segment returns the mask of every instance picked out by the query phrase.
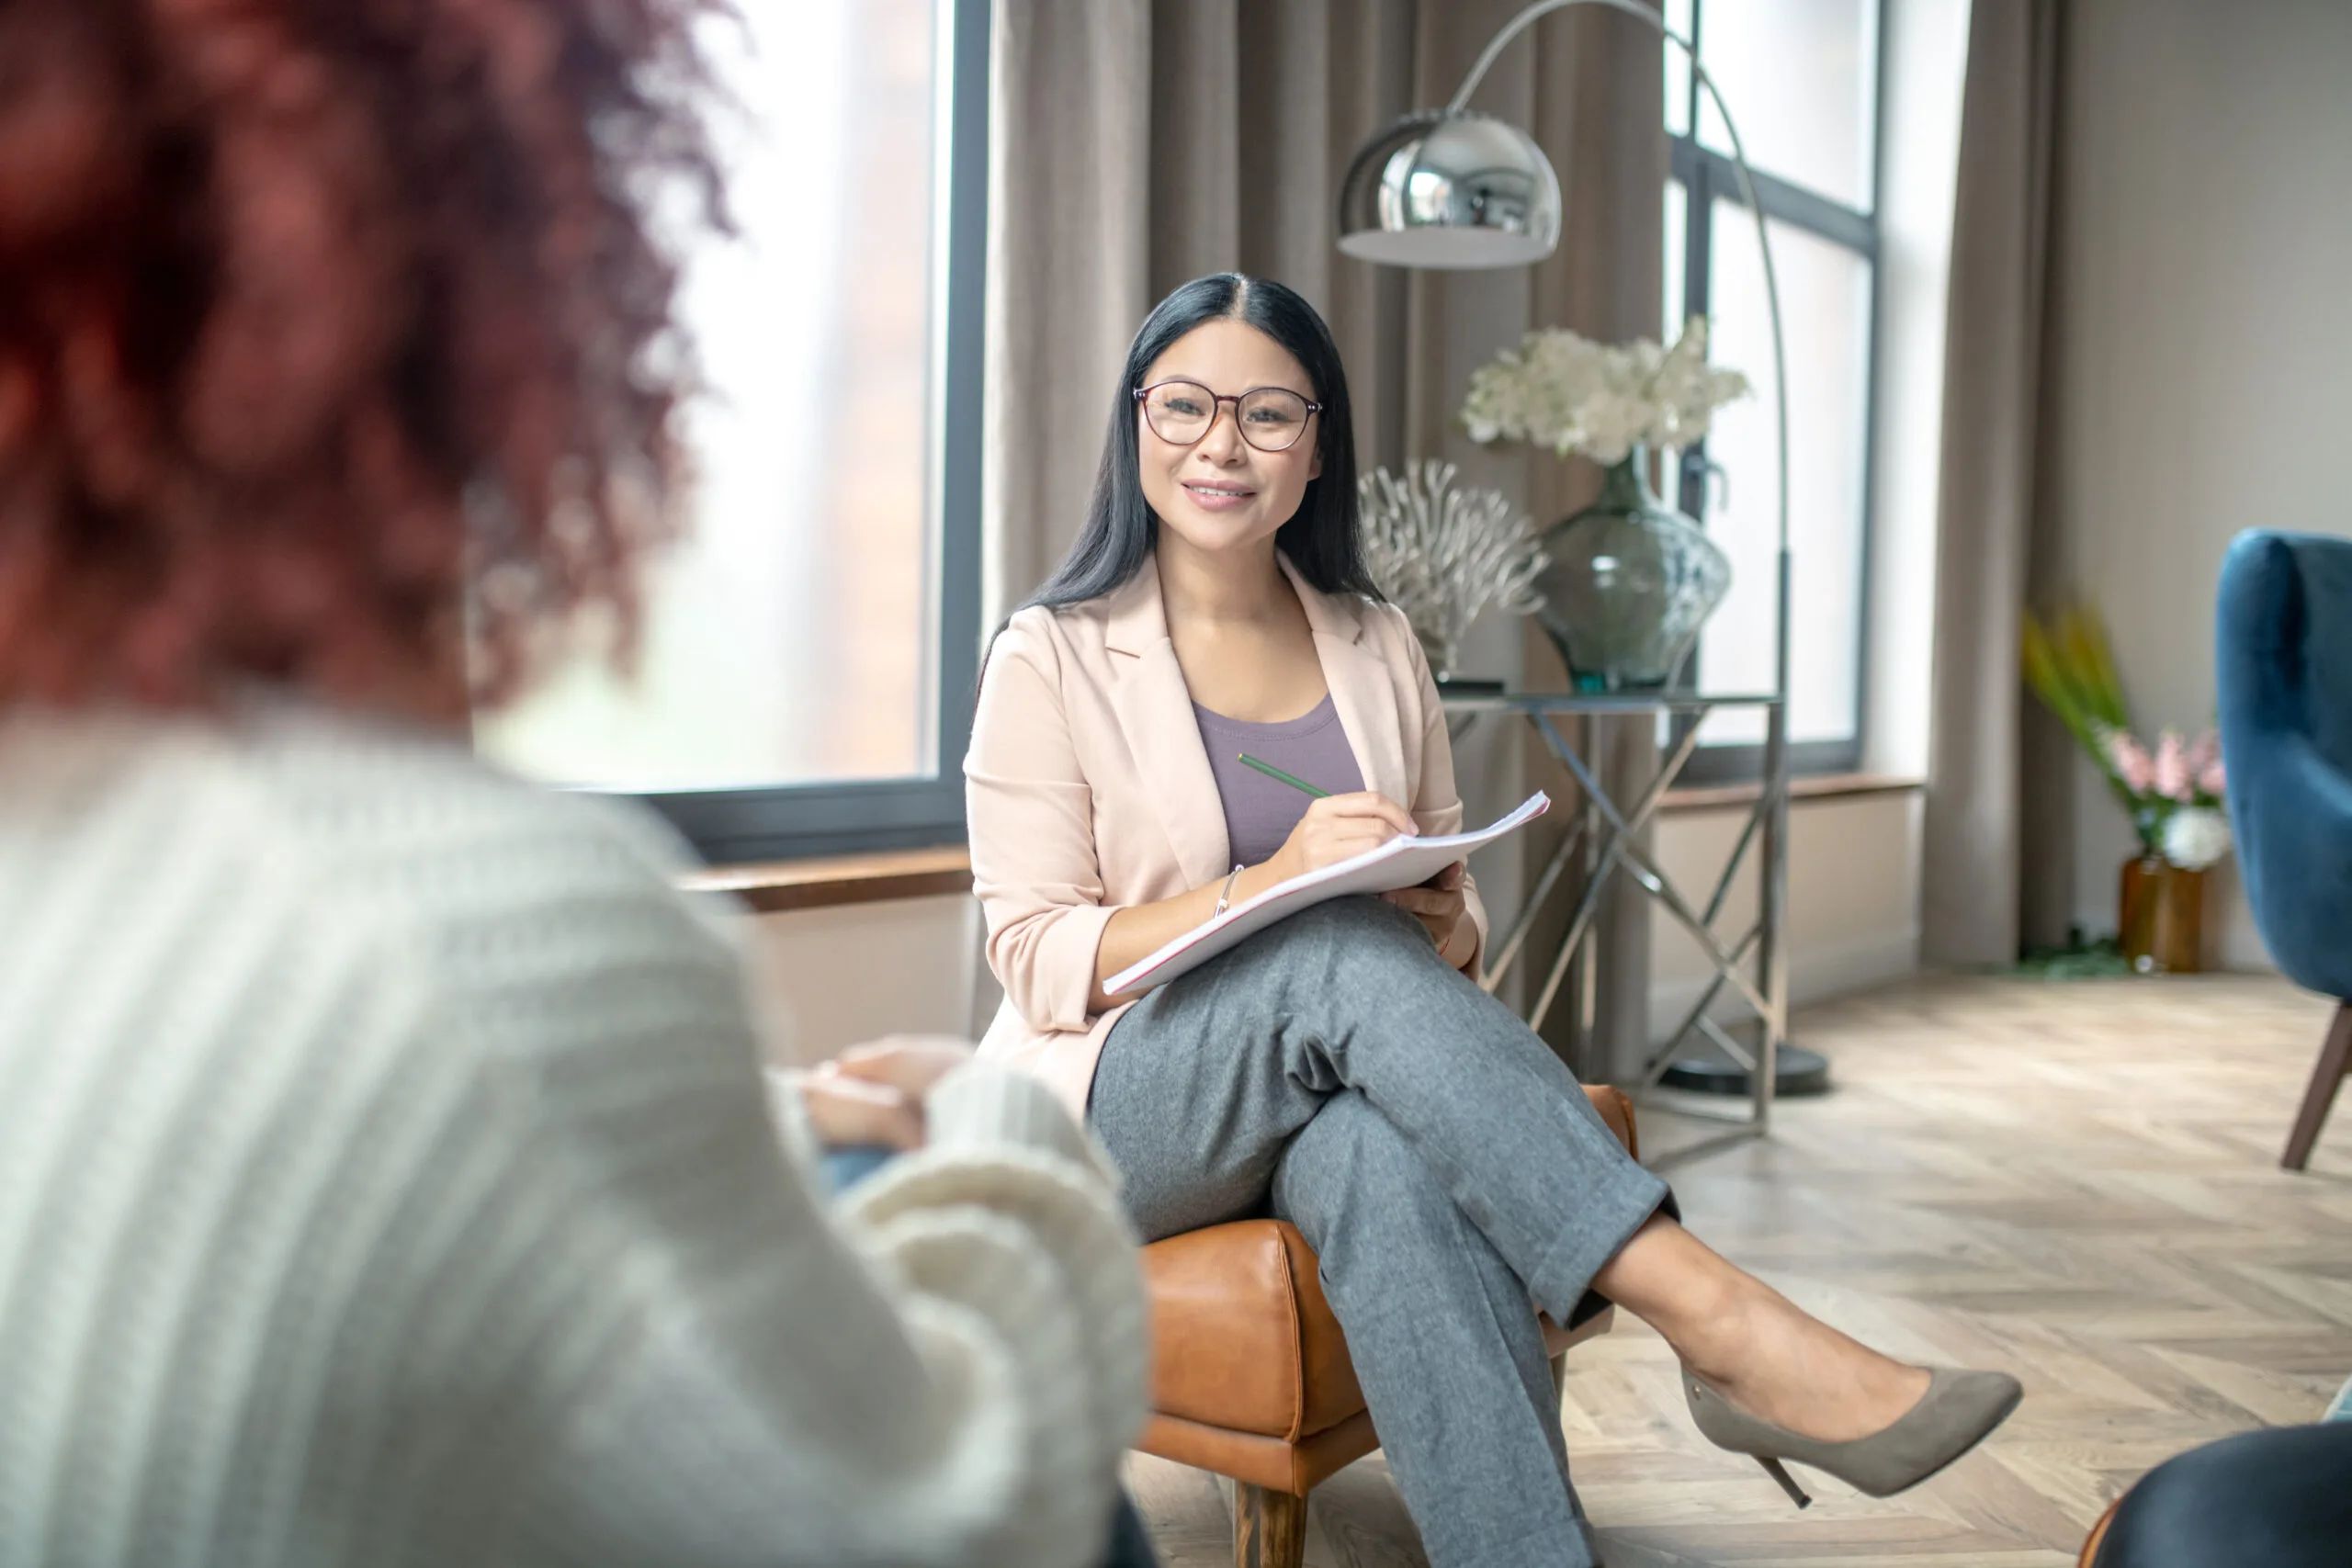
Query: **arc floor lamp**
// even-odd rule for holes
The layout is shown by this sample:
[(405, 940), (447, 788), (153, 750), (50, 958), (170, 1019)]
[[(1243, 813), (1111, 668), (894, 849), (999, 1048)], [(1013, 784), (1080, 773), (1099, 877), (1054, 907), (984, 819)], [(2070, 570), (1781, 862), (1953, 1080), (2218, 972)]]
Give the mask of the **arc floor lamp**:
[[(1728, 136), (1741, 196), (1754, 219), (1766, 288), (1774, 373), (1777, 506), (1777, 569), (1773, 689), (1784, 710), (1769, 732), (1763, 764), (1767, 787), (1786, 792), (1786, 704), (1790, 694), (1792, 626), (1788, 409), (1785, 350), (1779, 292), (1765, 215), (1733, 116), (1690, 40), (1666, 26), (1661, 15), (1634, 0), (1535, 0), (1494, 34), (1445, 107), (1407, 114), (1360, 148), (1343, 178), (1340, 197), (1338, 246), (1343, 254), (1377, 264), (1428, 269), (1498, 268), (1532, 264), (1556, 249), (1562, 228), (1561, 186), (1547, 158), (1528, 131), (1466, 106), (1499, 54), (1538, 18), (1573, 6), (1598, 6), (1638, 18), (1686, 54), (1694, 77), (1721, 115)], [(1785, 904), (1784, 856), (1768, 855), (1766, 897)], [(1793, 1049), (1783, 1045), (1776, 1077), (1785, 1080), (1796, 1066)]]

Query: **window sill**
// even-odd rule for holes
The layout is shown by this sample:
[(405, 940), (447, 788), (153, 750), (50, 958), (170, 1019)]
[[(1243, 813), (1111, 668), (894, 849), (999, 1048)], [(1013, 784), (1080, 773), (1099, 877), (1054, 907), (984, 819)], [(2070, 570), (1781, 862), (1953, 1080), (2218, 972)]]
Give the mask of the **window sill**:
[[(1926, 781), (1901, 775), (1848, 773), (1797, 776), (1790, 781), (1792, 805), (1813, 801), (1852, 798), (1875, 795), (1923, 793)], [(1682, 786), (1668, 790), (1657, 808), (1664, 815), (1683, 814), (1751, 807), (1761, 795), (1761, 784), (1751, 781), (1730, 784)]]
[[(687, 891), (731, 895), (759, 914), (969, 893), (971, 886), (970, 855), (964, 845), (802, 860), (741, 863), (711, 868), (681, 877), (680, 886)], [(1793, 803), (1922, 792), (1925, 781), (1898, 775), (1840, 773), (1803, 776), (1791, 781)], [(1661, 814), (1687, 814), (1753, 806), (1761, 789), (1753, 782), (1724, 785), (1686, 786), (1670, 790), (1659, 806)]]
[(835, 857), (723, 865), (684, 875), (679, 884), (686, 891), (729, 894), (763, 914), (945, 895), (968, 894), (972, 884), (968, 850), (961, 844), (925, 849), (882, 852)]

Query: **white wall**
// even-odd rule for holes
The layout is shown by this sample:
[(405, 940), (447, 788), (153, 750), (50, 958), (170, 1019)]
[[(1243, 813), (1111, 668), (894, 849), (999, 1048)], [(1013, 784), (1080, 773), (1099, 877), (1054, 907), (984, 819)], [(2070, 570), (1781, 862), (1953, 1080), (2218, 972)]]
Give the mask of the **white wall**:
[[(1798, 1005), (1899, 979), (1918, 967), (1921, 797), (1906, 792), (1796, 801), (1791, 810), (1788, 918), (1791, 1002)], [(1707, 811), (1670, 815), (1660, 826), (1657, 846), (1661, 866), (1702, 911), (1745, 822), (1744, 811)], [(1702, 951), (1676, 920), (1662, 913), (1653, 920), (1651, 1026), (1654, 1042), (1662, 1042), (1693, 1005), (1713, 974)], [(1727, 946), (1754, 920), (1759, 859), (1752, 847), (1714, 929)], [(1727, 990), (1717, 1005), (1719, 1017), (1743, 1016)]]
[(753, 978), (769, 1026), (772, 1054), (779, 1062), (808, 1064), (853, 1043), (892, 1032), (938, 1032), (976, 1037), (993, 1010), (997, 993), (980, 961), (978, 908), (968, 896), (954, 895), (751, 917), (749, 946)]
[[(2108, 616), (2138, 720), (2194, 729), (2213, 716), (2211, 622), (2219, 560), (2231, 536), (2250, 525), (2352, 533), (2352, 504), (2338, 476), (2352, 415), (2352, 5), (2341, 0), (2075, 0), (2062, 87), (2047, 493), (2068, 536), (2071, 576)], [(2075, 910), (2088, 930), (2114, 929), (2116, 869), (2132, 845), (2129, 828), (2085, 765), (2076, 779)], [(2232, 965), (2262, 963), (2261, 945), (2233, 883), (2208, 912), (2221, 922), (2221, 957)]]

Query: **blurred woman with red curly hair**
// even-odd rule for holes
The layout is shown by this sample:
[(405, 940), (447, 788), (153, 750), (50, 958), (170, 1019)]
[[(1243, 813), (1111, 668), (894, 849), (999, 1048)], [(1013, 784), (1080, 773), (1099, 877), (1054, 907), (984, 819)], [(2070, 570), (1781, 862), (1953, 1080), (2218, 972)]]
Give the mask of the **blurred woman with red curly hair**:
[[(724, 213), (697, 107), (709, 92), (695, 39), (713, 0), (0, 0), (0, 1565), (988, 1563), (1067, 1568), (1100, 1554), (1122, 1450), (1143, 1416), (1140, 1282), (1125, 1225), (1080, 1134), (1043, 1089), (937, 1047), (870, 1050), (770, 1113), (738, 965), (719, 924), (671, 892), (674, 844), (610, 803), (540, 794), (473, 761), (465, 715), (521, 691), (574, 625), (628, 645), (642, 561), (669, 535), (684, 465), (672, 429), (694, 373), (651, 211)], [(914, 1146), (828, 1216), (797, 1153), (877, 1138)]]

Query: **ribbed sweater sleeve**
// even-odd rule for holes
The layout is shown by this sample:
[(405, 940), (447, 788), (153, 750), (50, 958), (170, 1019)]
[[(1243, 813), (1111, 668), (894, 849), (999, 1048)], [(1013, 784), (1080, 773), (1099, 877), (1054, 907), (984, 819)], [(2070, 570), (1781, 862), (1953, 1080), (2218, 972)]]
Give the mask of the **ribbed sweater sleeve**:
[(1080, 1133), (1036, 1086), (982, 1069), (951, 1076), (932, 1097), (933, 1146), (890, 1168), (829, 1215), (769, 1116), (740, 972), (724, 924), (669, 890), (675, 852), (659, 832), (595, 802), (540, 795), (424, 739), (284, 716), (235, 729), (18, 724), (0, 738), (0, 1568), (130, 1564), (995, 1564), (1072, 1568), (1100, 1553), (1120, 1452), (1144, 1416), (1144, 1303), (1130, 1235)]

